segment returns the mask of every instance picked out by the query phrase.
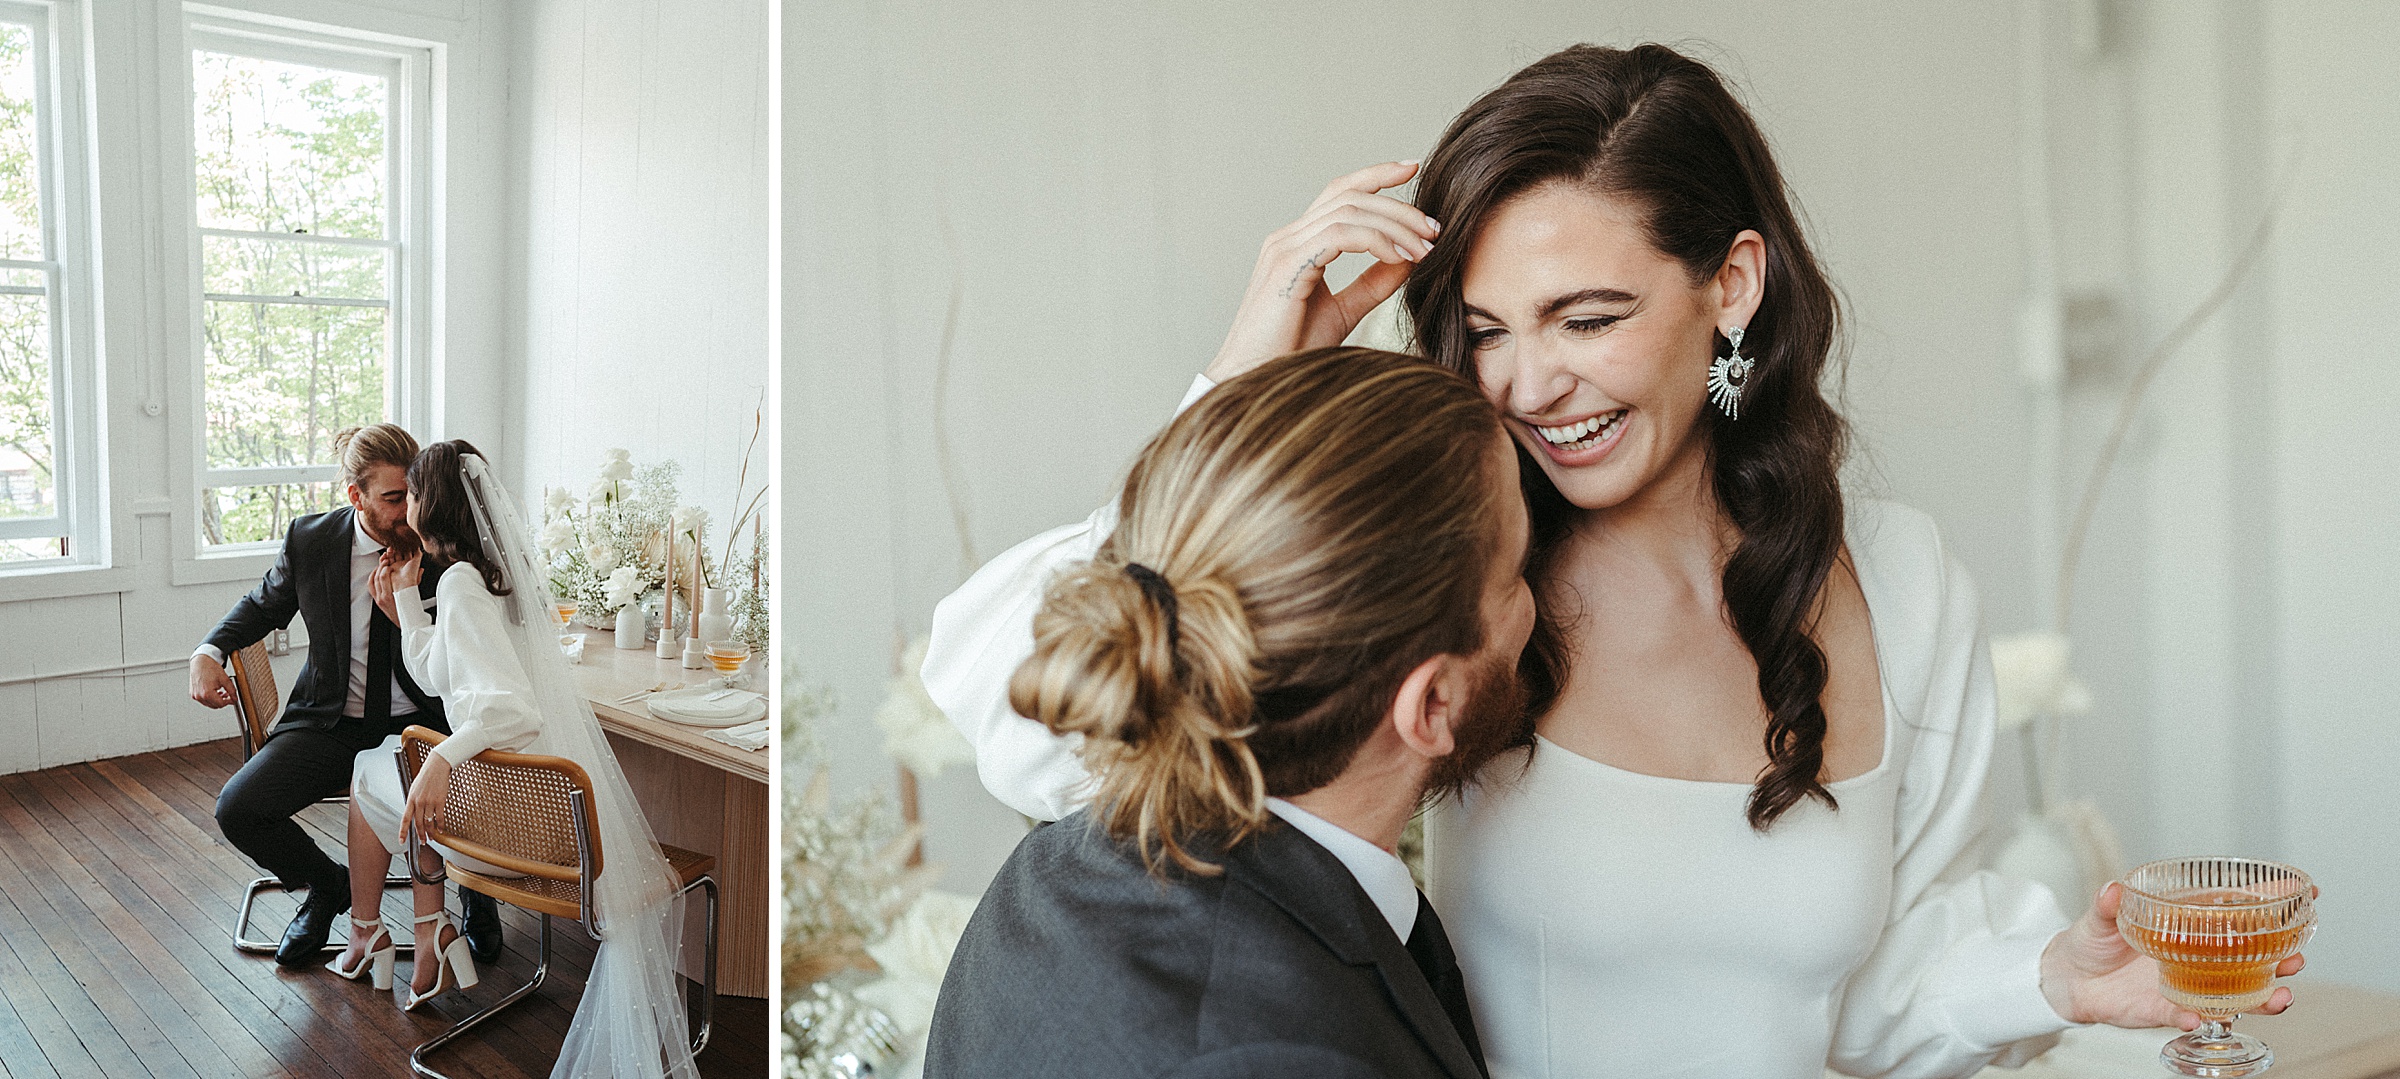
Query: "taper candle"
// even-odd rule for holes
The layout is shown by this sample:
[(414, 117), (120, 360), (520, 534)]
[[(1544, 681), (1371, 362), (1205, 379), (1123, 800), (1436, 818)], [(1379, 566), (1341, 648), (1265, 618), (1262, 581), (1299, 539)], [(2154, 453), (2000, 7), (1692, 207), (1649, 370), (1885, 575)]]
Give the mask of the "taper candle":
[(658, 655), (662, 658), (679, 658), (676, 642), (678, 636), (674, 631), (675, 582), (674, 575), (676, 546), (674, 529), (670, 523), (665, 532), (666, 545), (662, 586), (663, 602), (659, 636)]

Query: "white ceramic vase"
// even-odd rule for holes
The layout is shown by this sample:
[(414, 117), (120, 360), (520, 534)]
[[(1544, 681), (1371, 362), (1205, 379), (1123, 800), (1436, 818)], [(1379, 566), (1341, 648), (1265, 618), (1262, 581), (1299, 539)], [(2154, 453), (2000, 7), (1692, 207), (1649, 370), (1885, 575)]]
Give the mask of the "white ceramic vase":
[(729, 612), (731, 590), (726, 588), (704, 588), (702, 608), (697, 624), (697, 638), (703, 647), (709, 644), (730, 639), (732, 634), (733, 620)]
[(631, 650), (644, 648), (647, 644), (646, 637), (646, 622), (638, 604), (627, 604), (618, 611), (615, 617), (615, 646), (621, 649)]

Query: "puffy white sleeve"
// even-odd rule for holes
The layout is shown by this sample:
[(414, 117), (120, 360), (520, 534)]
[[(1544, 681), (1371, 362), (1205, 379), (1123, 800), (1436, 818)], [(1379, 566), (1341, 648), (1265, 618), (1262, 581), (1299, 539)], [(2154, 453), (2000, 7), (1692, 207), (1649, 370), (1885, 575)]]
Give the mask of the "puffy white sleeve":
[(1929, 656), (1907, 641), (1886, 642), (1887, 663), (1913, 657), (1927, 667), (1886, 681), (1923, 689), (1899, 701), (1913, 742), (1899, 794), (1891, 915), (1876, 947), (1846, 985), (1836, 1021), (1829, 1064), (1854, 1076), (1923, 1079), (1972, 1076), (1988, 1064), (2019, 1065), (2050, 1046), (2056, 1033), (2072, 1025), (2055, 1013), (2040, 990), (2039, 956), (2067, 922), (2046, 886), (1979, 869), (1987, 826), (1986, 781), (1996, 735), (1996, 688), (1974, 588), (1960, 565), (1943, 551), (1929, 519), (1902, 509), (1884, 524), (1922, 535), (1921, 558), (1904, 559), (1908, 589), (1926, 588), (1939, 602), (1922, 606), (1893, 636), (1932, 642)]
[(428, 623), (412, 588), (395, 603), (401, 615), (404, 659), (427, 686), (437, 686), (452, 731), (449, 737), (433, 750), (455, 765), (491, 748), (518, 752), (532, 743), (541, 726), (534, 690), (510, 636), (502, 602), (490, 593), (472, 565), (461, 564), (444, 573), (437, 587), (436, 620)]
[[(1021, 543), (984, 565), (963, 585), (937, 605), (921, 677), (928, 694), (975, 749), (979, 779), (997, 799), (1026, 816), (1043, 821), (1061, 820), (1089, 799), (1092, 783), (1079, 758), (1081, 736), (1061, 737), (1011, 708), (1007, 686), (1017, 667), (1032, 654), (1032, 620), (1049, 580), (1062, 567), (1091, 558), (1114, 530), (1117, 511), (1113, 503), (1098, 510), (1082, 522), (1047, 531)], [(1178, 408), (1178, 414), (1216, 385), (1204, 376), (1197, 377)]]

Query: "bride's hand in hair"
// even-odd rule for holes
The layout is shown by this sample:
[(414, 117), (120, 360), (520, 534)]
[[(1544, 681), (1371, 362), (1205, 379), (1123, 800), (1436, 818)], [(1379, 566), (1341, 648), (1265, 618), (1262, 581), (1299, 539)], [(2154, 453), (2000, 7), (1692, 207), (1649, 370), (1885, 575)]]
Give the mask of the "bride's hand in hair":
[[(1340, 344), (1368, 313), (1398, 290), (1417, 261), (1429, 252), (1440, 225), (1408, 204), (1379, 192), (1407, 183), (1419, 171), (1414, 161), (1373, 165), (1334, 180), (1299, 219), (1267, 237), (1227, 339), (1206, 374), (1219, 383), (1291, 351)], [(1344, 253), (1368, 254), (1378, 260), (1338, 293), (1326, 286), (1325, 269)]]

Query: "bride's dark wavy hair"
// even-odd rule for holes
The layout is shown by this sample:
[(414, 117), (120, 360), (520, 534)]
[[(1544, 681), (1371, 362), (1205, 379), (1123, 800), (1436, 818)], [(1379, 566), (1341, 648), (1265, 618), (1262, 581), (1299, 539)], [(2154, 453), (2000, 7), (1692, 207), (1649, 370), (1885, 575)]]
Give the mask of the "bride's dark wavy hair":
[(488, 591), (496, 597), (511, 594), (502, 570), (484, 551), (469, 500), (462, 464), (462, 455), (484, 456), (466, 440), (448, 440), (425, 447), (410, 464), (405, 475), (408, 494), (418, 505), (416, 530), (426, 550), (446, 560), (472, 565), (482, 577)]
[[(1836, 805), (1822, 781), (1827, 659), (1811, 637), (1819, 598), (1843, 544), (1844, 522), (1838, 471), (1847, 446), (1847, 426), (1820, 391), (1820, 380), (1840, 334), (1838, 300), (1807, 245), (1766, 142), (1752, 119), (1710, 68), (1667, 47), (1649, 43), (1629, 50), (1577, 45), (1540, 59), (1473, 103), (1450, 126), (1423, 165), (1415, 205), (1442, 223), (1443, 235), (1407, 278), (1404, 296), (1418, 342), (1430, 359), (1474, 377), (1462, 295), (1466, 258), (1492, 212), (1540, 184), (1570, 184), (1641, 207), (1653, 247), (1682, 263), (1696, 287), (1718, 273), (1738, 233), (1755, 229), (1765, 241), (1764, 297), (1744, 335), (1755, 361), (1735, 422), (1704, 406), (1699, 422), (1708, 446), (1715, 497), (1741, 535), (1723, 570), (1722, 585), (1732, 624), (1757, 662), (1759, 692), (1771, 716), (1763, 739), (1769, 763), (1758, 776), (1746, 809), (1752, 827), (1763, 830), (1805, 797)], [(1577, 511), (1527, 457), (1521, 470), (1535, 529), (1531, 572), (1543, 580)], [(1521, 668), (1532, 700), (1545, 709), (1556, 700), (1570, 657), (1563, 627), (1545, 605)]]

